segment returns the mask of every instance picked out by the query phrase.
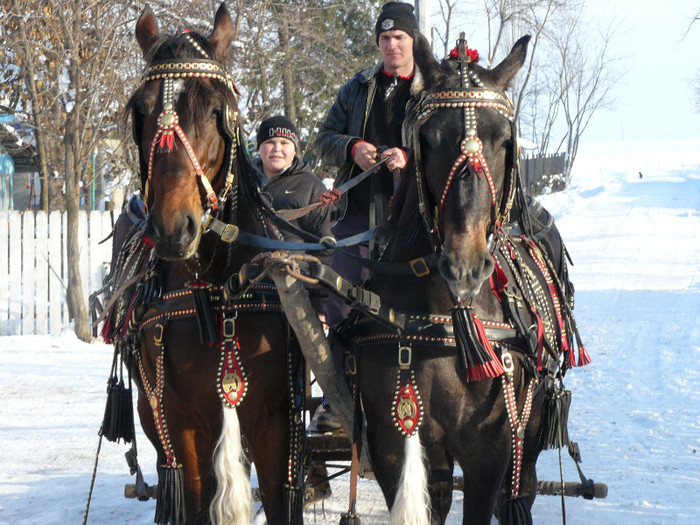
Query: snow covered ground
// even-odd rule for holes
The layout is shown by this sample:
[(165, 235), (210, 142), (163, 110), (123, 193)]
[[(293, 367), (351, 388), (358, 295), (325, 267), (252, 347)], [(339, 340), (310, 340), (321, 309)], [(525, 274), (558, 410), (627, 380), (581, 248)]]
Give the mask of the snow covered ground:
[[(700, 500), (700, 323), (700, 142), (585, 144), (575, 166), (570, 190), (540, 199), (553, 212), (576, 265), (570, 270), (577, 290), (576, 314), (581, 332), (594, 364), (568, 373), (566, 384), (574, 393), (570, 419), (570, 436), (580, 444), (585, 475), (610, 486), (607, 500), (566, 499), (567, 524), (696, 524)], [(106, 382), (111, 360), (111, 348), (101, 344), (83, 345), (71, 332), (49, 336), (0, 338), (0, 525), (78, 523), (82, 522), (104, 407)], [(109, 525), (152, 523), (155, 503), (123, 499), (123, 485), (132, 482), (123, 455), (127, 446), (103, 442), (88, 522)], [(332, 482), (334, 496), (325, 502), (325, 518), (320, 505), (306, 511), (307, 523), (336, 524), (347, 505), (347, 475)], [(361, 479), (358, 510), (365, 525), (386, 523), (389, 518), (376, 483)], [(539, 496), (532, 511), (535, 523), (561, 523), (560, 498)], [(139, 458), (148, 483), (155, 483), (155, 454), (142, 434), (138, 434)], [(544, 452), (538, 464), (541, 479), (558, 480), (559, 469), (556, 451)], [(461, 494), (456, 492), (449, 524), (461, 523)], [(566, 480), (578, 480), (574, 465), (566, 455), (564, 466)]]

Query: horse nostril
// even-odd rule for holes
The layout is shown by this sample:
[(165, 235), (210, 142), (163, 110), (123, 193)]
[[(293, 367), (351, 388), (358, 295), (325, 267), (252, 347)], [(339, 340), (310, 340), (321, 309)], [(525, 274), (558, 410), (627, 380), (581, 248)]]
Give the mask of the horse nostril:
[(485, 277), (483, 278), (487, 278), (493, 273), (495, 266), (493, 259), (494, 258), (490, 256), (486, 257), (486, 258), (484, 262), (484, 273)]
[(474, 267), (471, 273), (473, 279), (477, 282), (481, 282), (489, 278), (489, 276), (493, 273), (494, 267), (494, 263), (492, 257), (488, 256), (484, 256), (480, 258), (480, 263)]
[(456, 280), (455, 272), (453, 272), (453, 268), (447, 256), (446, 257), (444, 254), (439, 257), (438, 262), (438, 269), (441, 276), (447, 281)]
[(189, 237), (193, 239), (196, 237), (198, 230), (198, 224), (193, 215), (191, 214), (187, 214), (186, 219), (186, 232)]
[(150, 216), (146, 224), (145, 235), (153, 240), (158, 239), (161, 235), (161, 229), (158, 224), (153, 218), (153, 216)]

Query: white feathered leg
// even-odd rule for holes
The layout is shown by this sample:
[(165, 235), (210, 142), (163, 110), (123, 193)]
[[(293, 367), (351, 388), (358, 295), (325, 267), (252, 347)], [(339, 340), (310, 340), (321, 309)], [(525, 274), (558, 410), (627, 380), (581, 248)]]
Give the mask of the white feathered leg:
[(252, 502), (252, 495), (249, 475), (246, 466), (247, 460), (243, 451), (240, 426), (237, 411), (224, 405), (222, 431), (215, 448), (213, 466), (217, 482), (217, 489), (209, 510), (210, 519), (214, 525), (248, 525), (250, 521)]
[(423, 450), (417, 433), (405, 440), (405, 458), (397, 495), (390, 513), (392, 525), (430, 525), (430, 506), (427, 482), (427, 475), (425, 467)]

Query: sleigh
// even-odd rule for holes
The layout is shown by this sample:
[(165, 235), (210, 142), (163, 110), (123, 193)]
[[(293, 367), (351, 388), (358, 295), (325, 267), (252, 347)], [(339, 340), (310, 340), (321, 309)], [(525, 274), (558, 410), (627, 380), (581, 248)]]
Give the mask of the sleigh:
[[(364, 283), (349, 282), (313, 256), (332, 249), (340, 255), (353, 239), (320, 239), (304, 243), (285, 243), (277, 230), (284, 217), (261, 199), (241, 135), (235, 83), (220, 62), (233, 36), (231, 19), (222, 4), (209, 38), (193, 32), (161, 37), (154, 15), (147, 7), (136, 25), (136, 37), (149, 65), (128, 105), (139, 155), (144, 220), (131, 221), (126, 213), (116, 224), (112, 272), (104, 290), (106, 306), (98, 319), (104, 339), (116, 346), (101, 437), (133, 444), (127, 459), (137, 482), (125, 492), (139, 499), (157, 498), (155, 523), (248, 522), (253, 502), (247, 461), (256, 464), (259, 495), (268, 523), (301, 523), (307, 497), (304, 481), (308, 463), (350, 462), (350, 496), (342, 524), (356, 524), (357, 475), (373, 475), (381, 488), (395, 524), (445, 522), (455, 487), (464, 493), (463, 523), (489, 523), (494, 513), (502, 524), (527, 524), (536, 493), (604, 497), (606, 489), (581, 475), (581, 483), (537, 482), (535, 467), (540, 450), (568, 447), (578, 467), (581, 458), (566, 431), (570, 394), (563, 386), (565, 372), (590, 360), (580, 340), (573, 315), (573, 298), (561, 238), (535, 226), (550, 221), (531, 211), (522, 191), (517, 163), (517, 127), (505, 89), (523, 63), (528, 39), (521, 39), (501, 64), (490, 71), (471, 62), (464, 41), (453, 59), (438, 64), (430, 52), (416, 53), (416, 63), (425, 78), (425, 93), (406, 116), (414, 151), (384, 227), (387, 240), (380, 260), (364, 259), (374, 276)], [(335, 335), (344, 348), (344, 363), (337, 363), (304, 287), (323, 286), (351, 306), (355, 312)], [(310, 400), (305, 363), (310, 368), (343, 427), (344, 435), (330, 436), (306, 433)], [(131, 384), (136, 384), (139, 421), (158, 454), (158, 485), (147, 486), (137, 462)], [(200, 164), (200, 151), (217, 151), (216, 162)], [(338, 195), (336, 191), (315, 205), (330, 205)], [(455, 462), (462, 468), (463, 478), (454, 478)]]

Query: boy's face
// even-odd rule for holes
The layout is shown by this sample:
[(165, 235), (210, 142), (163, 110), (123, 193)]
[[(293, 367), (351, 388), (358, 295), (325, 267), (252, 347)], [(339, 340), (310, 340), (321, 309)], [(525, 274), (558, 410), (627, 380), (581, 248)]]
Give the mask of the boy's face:
[(264, 141), (259, 148), (259, 152), (262, 162), (265, 175), (271, 176), (285, 168), (291, 164), (296, 154), (296, 150), (294, 142), (286, 138), (280, 137), (274, 137)]

